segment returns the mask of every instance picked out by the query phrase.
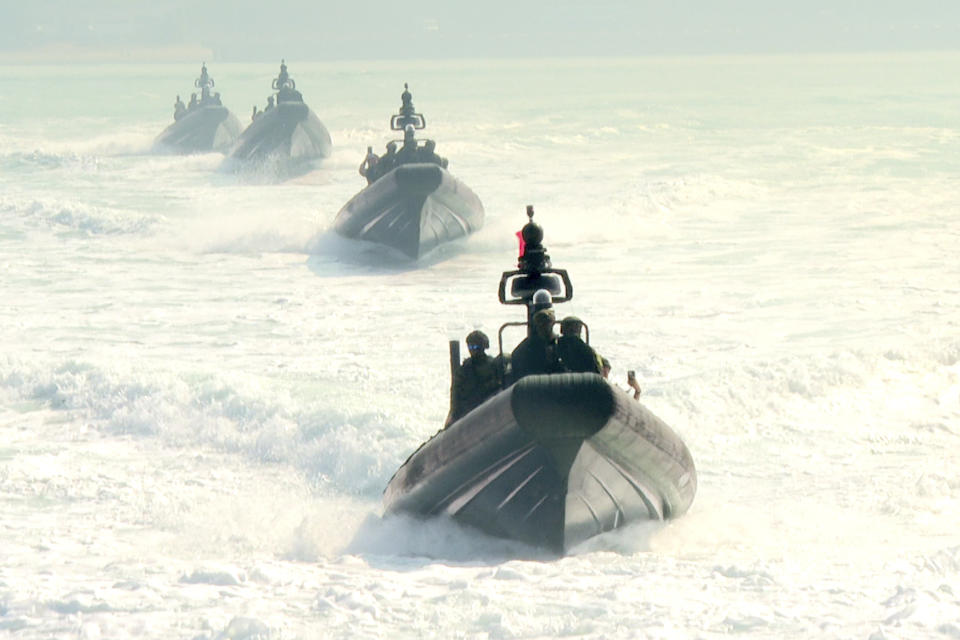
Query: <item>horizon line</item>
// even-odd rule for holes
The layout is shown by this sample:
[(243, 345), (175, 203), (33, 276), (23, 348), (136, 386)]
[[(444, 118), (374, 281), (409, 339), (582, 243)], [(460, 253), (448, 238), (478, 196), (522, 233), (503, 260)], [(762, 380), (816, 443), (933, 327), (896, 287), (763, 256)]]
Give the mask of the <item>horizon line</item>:
[[(212, 48), (185, 44), (154, 47), (92, 47), (65, 45), (13, 51), (0, 51), (0, 66), (18, 65), (41, 66), (53, 64), (73, 65), (82, 64), (180, 64), (199, 60), (224, 64), (266, 64), (274, 61), (258, 58), (228, 58), (219, 56)], [(953, 47), (874, 49), (837, 49), (783, 50), (760, 49), (752, 50), (693, 51), (687, 52), (678, 51), (646, 52), (628, 54), (618, 53), (586, 53), (564, 54), (554, 53), (478, 54), (429, 57), (415, 56), (403, 60), (407, 62), (419, 61), (426, 62), (530, 59), (612, 59), (669, 58), (740, 57), (857, 56), (911, 54), (960, 54), (960, 45)], [(299, 63), (399, 62), (397, 58), (344, 56), (344, 57), (291, 58)]]

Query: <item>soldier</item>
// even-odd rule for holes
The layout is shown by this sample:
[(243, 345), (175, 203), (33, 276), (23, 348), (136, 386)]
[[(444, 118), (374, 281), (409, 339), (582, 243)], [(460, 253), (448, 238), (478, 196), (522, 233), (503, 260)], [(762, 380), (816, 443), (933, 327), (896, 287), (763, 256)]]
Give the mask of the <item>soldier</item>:
[[(642, 391), (636, 379), (635, 370), (629, 370), (627, 376), (627, 383), (633, 393), (633, 398), (638, 401), (642, 392)], [(603, 378), (609, 380), (609, 375), (612, 369), (610, 361), (605, 357), (601, 357), (601, 374)], [(616, 388), (619, 388), (618, 385), (612, 385)], [(625, 390), (628, 394), (631, 391)]]
[(628, 386), (633, 390), (633, 398), (638, 401), (642, 391), (640, 386), (636, 379), (635, 370), (629, 370), (627, 377)]
[(532, 318), (533, 332), (514, 349), (511, 356), (513, 378), (516, 382), (523, 377), (529, 375), (553, 373), (561, 372), (562, 368), (557, 352), (557, 338), (553, 330), (555, 316), (552, 308), (545, 308), (537, 311)]
[(359, 168), (360, 175), (367, 178), (368, 184), (372, 184), (375, 180), (377, 176), (376, 171), (376, 166), (379, 162), (379, 158), (372, 150), (372, 146), (368, 146), (368, 148), (366, 156)]
[(186, 107), (182, 101), (180, 95), (176, 95), (176, 101), (174, 107), (175, 108), (174, 115), (175, 120), (179, 120), (186, 112)]
[(456, 371), (451, 391), (451, 406), (445, 425), (449, 425), (481, 404), (488, 398), (497, 393), (501, 387), (502, 375), (502, 368), (497, 359), (487, 355), (485, 351), (489, 346), (489, 339), (482, 331), (476, 330), (465, 337), (470, 356)]
[(369, 182), (374, 182), (384, 175), (391, 171), (397, 165), (397, 143), (391, 140), (386, 146), (386, 151), (384, 155), (379, 157), (372, 170), (368, 170), (366, 176)]
[(561, 336), (557, 342), (557, 353), (566, 371), (581, 372), (602, 373), (602, 361), (591, 347), (584, 342), (580, 336), (583, 325), (582, 321), (575, 316), (567, 316), (561, 322)]
[(605, 357), (601, 357), (602, 370), (601, 374), (603, 378), (608, 379), (612, 368), (610, 361)]
[(439, 165), (443, 165), (443, 159), (435, 151), (436, 144), (434, 140), (429, 139), (424, 142), (424, 146), (418, 151), (418, 162), (431, 163)]
[(413, 125), (406, 125), (404, 132), (404, 139), (401, 147), (397, 154), (397, 165), (417, 161), (418, 152), (417, 147), (417, 142), (415, 138), (415, 131)]

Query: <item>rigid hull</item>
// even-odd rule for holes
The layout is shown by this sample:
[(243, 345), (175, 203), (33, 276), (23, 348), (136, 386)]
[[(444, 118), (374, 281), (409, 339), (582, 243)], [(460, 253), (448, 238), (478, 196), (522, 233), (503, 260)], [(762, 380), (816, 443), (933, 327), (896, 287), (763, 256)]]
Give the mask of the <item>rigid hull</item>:
[(241, 131), (240, 121), (227, 108), (221, 105), (197, 106), (188, 111), (180, 118), (166, 128), (157, 138), (154, 144), (155, 148), (180, 153), (189, 153), (211, 151), (227, 151), (237, 140)]
[(254, 162), (274, 156), (286, 158), (296, 161), (305, 161), (327, 157), (331, 154), (332, 143), (329, 133), (317, 116), (304, 102), (284, 102), (262, 113), (243, 132), (229, 156), (233, 161), (243, 163)]
[(334, 230), (341, 235), (389, 246), (416, 260), (443, 243), (463, 237), (477, 230), (484, 224), (484, 210), (479, 198), (463, 183), (440, 166), (430, 163), (411, 163), (397, 167), (354, 196), (339, 212), (334, 222)]
[(639, 403), (595, 374), (559, 374), (526, 377), (481, 405), (422, 445), (393, 476), (384, 493), (385, 512), (408, 512), (422, 516), (446, 515), (495, 536), (513, 539), (560, 553), (591, 537), (634, 522), (679, 516), (688, 509), (696, 493), (697, 478), (693, 460), (684, 443), (667, 425)]

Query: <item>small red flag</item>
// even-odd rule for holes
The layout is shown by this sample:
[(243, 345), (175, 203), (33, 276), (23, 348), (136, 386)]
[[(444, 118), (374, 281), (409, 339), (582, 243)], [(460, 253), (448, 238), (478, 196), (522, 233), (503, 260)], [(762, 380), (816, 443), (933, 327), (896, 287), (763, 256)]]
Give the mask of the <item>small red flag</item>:
[(519, 257), (523, 257), (525, 254), (525, 242), (523, 238), (522, 232), (522, 231), (517, 231), (515, 235), (517, 236), (519, 247)]

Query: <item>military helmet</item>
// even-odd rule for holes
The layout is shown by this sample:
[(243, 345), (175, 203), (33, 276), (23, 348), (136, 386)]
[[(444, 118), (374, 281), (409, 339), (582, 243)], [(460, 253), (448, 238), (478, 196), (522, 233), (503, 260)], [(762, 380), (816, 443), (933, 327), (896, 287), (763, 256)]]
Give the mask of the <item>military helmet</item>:
[(541, 309), (534, 314), (532, 318), (534, 324), (547, 324), (548, 322), (552, 325), (555, 320), (555, 315), (552, 308), (548, 308), (546, 309)]
[(576, 316), (571, 315), (562, 319), (560, 325), (561, 335), (578, 335), (584, 323)]
[(466, 342), (468, 346), (472, 345), (477, 346), (477, 345), (484, 349), (489, 348), (489, 340), (486, 334), (479, 330), (475, 330), (467, 335)]

